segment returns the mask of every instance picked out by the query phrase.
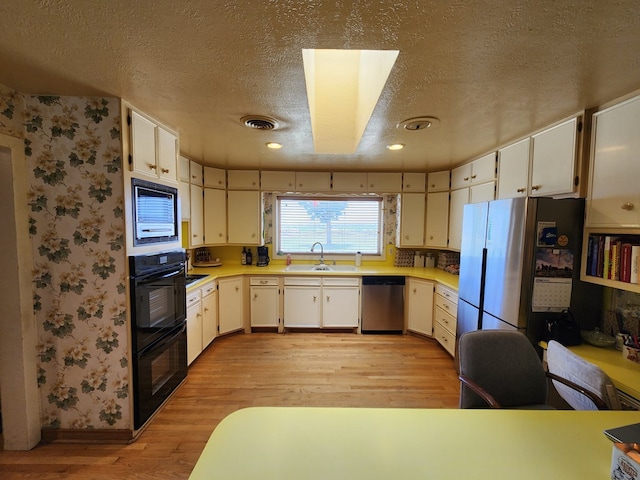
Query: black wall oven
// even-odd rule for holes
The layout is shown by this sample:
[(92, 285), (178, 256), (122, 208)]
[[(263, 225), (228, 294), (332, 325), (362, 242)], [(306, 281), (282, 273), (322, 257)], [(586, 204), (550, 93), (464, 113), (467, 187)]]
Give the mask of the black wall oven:
[(185, 378), (187, 373), (186, 340), (186, 295), (185, 272), (186, 257), (184, 249), (156, 254), (129, 257), (131, 312), (132, 325), (134, 408), (134, 428), (139, 429)]

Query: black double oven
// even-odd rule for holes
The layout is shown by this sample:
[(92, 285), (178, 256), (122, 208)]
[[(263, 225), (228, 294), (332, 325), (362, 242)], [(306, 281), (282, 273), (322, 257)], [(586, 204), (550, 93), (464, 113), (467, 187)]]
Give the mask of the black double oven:
[(134, 428), (139, 429), (181, 383), (187, 376), (186, 333), (186, 294), (185, 273), (186, 257), (184, 249), (154, 254), (133, 256), (129, 258), (132, 338), (133, 356)]

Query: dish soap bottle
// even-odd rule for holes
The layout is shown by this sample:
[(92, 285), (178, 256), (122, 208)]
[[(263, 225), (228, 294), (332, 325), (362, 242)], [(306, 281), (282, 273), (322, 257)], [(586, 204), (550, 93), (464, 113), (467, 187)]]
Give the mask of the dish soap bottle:
[(247, 258), (247, 254), (246, 247), (243, 247), (241, 257), (241, 265), (246, 265)]
[(247, 251), (246, 256), (246, 265), (252, 265), (252, 255), (250, 247)]

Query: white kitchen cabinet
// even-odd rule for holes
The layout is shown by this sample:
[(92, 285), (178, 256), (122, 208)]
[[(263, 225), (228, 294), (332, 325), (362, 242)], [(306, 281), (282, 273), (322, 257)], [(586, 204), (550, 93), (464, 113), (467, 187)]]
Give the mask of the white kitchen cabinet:
[(529, 186), (530, 145), (532, 140), (528, 137), (511, 145), (505, 147), (498, 150), (498, 186), (497, 199), (524, 197), (528, 196)]
[(492, 152), (464, 165), (459, 166), (451, 171), (451, 190), (479, 184), (495, 180), (496, 156), (494, 152)]
[(478, 203), (487, 201), (491, 201), (495, 199), (495, 181), (489, 182), (469, 187), (469, 203)]
[(450, 192), (449, 223), (449, 248), (460, 251), (461, 246), (462, 226), (464, 207), (469, 201), (469, 188), (462, 188), (464, 189), (453, 190)]
[(369, 193), (400, 193), (402, 190), (402, 173), (373, 172), (367, 174), (368, 190)]
[(586, 226), (620, 229), (633, 228), (640, 228), (640, 162), (637, 155), (640, 150), (640, 97), (635, 97), (593, 114), (592, 155), (587, 209)]
[(449, 199), (449, 191), (442, 191), (444, 192), (427, 193), (426, 212), (425, 246), (435, 248), (446, 248), (448, 244)]
[(189, 234), (189, 246), (193, 248), (194, 247), (202, 246), (204, 241), (204, 208), (203, 189), (200, 185), (190, 184), (190, 211)]
[(227, 205), (226, 201), (227, 191), (213, 188), (204, 188), (204, 241), (206, 245), (227, 244)]
[(186, 317), (187, 329), (187, 364), (189, 365), (199, 356), (202, 351), (202, 314), (201, 293), (199, 288), (187, 294), (187, 313)]
[(227, 209), (228, 243), (238, 245), (262, 245), (261, 223), (262, 215), (261, 197), (259, 191), (227, 191)]
[(203, 184), (205, 188), (226, 189), (226, 171), (223, 169), (205, 166), (203, 169)]
[(179, 191), (180, 203), (180, 207), (181, 219), (182, 221), (190, 219), (190, 184), (187, 182), (181, 180), (178, 187)]
[(427, 192), (438, 192), (449, 191), (450, 187), (450, 170), (445, 170), (447, 171), (433, 172), (429, 173), (427, 179)]
[(250, 309), (251, 327), (278, 327), (280, 322), (279, 305), (279, 295), (280, 289), (278, 277), (252, 277), (250, 280)]
[(303, 277), (285, 277), (284, 282), (284, 326), (288, 328), (320, 328), (322, 324), (322, 294), (321, 277), (315, 277), (311, 278)]
[(322, 327), (329, 328), (357, 328), (359, 323), (360, 311), (360, 278), (353, 278), (324, 277), (322, 281)]
[(160, 179), (174, 183), (178, 183), (177, 160), (177, 136), (159, 125), (151, 119), (133, 110), (129, 110), (130, 126), (130, 143), (131, 167), (134, 172), (153, 179)]
[(190, 183), (199, 186), (203, 186), (203, 166), (198, 163), (194, 161), (190, 161), (190, 169), (189, 178)]
[(260, 173), (256, 170), (229, 170), (227, 173), (227, 188), (230, 190), (259, 190), (260, 186)]
[(458, 295), (456, 291), (437, 283), (435, 290), (434, 301), (434, 336), (439, 343), (453, 356), (455, 356), (456, 340), (457, 307)]
[(406, 290), (405, 296), (406, 302), (405, 310), (407, 318), (407, 329), (414, 332), (429, 336), (433, 336), (433, 309), (434, 283), (432, 282), (414, 278), (409, 278), (405, 286)]
[(333, 172), (333, 181), (332, 190), (335, 192), (358, 193), (367, 191), (367, 174), (364, 172)]
[(178, 158), (178, 178), (180, 182), (190, 182), (190, 175), (189, 171), (190, 167), (190, 161), (187, 157), (180, 155)]
[(400, 216), (399, 233), (397, 237), (397, 246), (402, 248), (421, 247), (424, 245), (425, 224), (425, 193), (402, 193), (400, 199)]
[(261, 190), (269, 192), (290, 192), (295, 191), (296, 183), (296, 173), (291, 171), (261, 171)]
[(331, 190), (331, 173), (327, 172), (296, 172), (296, 191), (303, 192), (327, 192)]
[(218, 314), (217, 295), (217, 290), (215, 281), (210, 281), (200, 286), (202, 309), (202, 350), (204, 350), (214, 339), (217, 333), (218, 320), (217, 318)]
[(426, 173), (403, 173), (403, 192), (425, 192), (426, 188)]
[(223, 278), (218, 281), (218, 312), (219, 334), (224, 334), (243, 329), (244, 327), (244, 298), (243, 277), (237, 277)]
[(552, 196), (570, 193), (574, 191), (576, 174), (576, 154), (579, 135), (578, 128), (581, 119), (576, 117), (532, 136), (531, 141), (532, 156), (530, 196)]

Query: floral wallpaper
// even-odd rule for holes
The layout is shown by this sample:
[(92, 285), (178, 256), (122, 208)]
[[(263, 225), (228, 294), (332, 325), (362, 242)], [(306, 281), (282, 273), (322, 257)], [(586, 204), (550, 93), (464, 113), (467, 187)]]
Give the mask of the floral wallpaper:
[(31, 212), (29, 220), (34, 262), (33, 283), (35, 312), (38, 330), (38, 380), (41, 396), (43, 428), (85, 429), (102, 428), (130, 429), (131, 425), (129, 406), (128, 337), (125, 284), (126, 260), (124, 245), (123, 190), (120, 127), (120, 104), (118, 99), (40, 96), (20, 96), (6, 89), (0, 89), (0, 129), (16, 130), (16, 119), (20, 119), (31, 176), (27, 202)]

